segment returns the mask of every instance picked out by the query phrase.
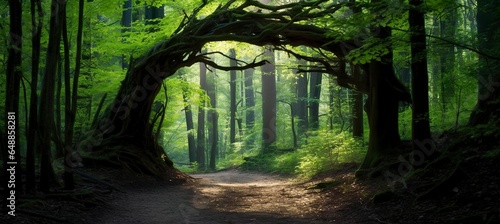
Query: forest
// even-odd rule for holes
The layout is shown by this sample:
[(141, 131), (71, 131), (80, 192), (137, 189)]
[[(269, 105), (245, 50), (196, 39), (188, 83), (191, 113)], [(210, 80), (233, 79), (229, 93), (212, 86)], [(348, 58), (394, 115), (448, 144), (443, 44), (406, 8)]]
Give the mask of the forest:
[(500, 217), (500, 2), (495, 0), (135, 0), (10, 0), (0, 2), (0, 141), (2, 222), (11, 223), (406, 223), (499, 223)]

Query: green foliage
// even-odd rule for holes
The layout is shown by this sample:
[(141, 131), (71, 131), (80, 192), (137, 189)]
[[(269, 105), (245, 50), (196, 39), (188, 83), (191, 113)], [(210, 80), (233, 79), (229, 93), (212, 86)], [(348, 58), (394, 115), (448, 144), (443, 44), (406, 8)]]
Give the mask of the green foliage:
[(194, 162), (190, 164), (192, 165), (180, 165), (175, 167), (182, 172), (190, 174), (194, 173), (198, 173), (200, 170), (199, 164), (196, 162)]
[(226, 157), (219, 160), (216, 165), (216, 169), (219, 170), (220, 170), (233, 167), (237, 167), (244, 163), (245, 162), (244, 157), (245, 156), (239, 153), (231, 153), (233, 154), (228, 154)]
[(292, 153), (287, 153), (279, 155), (277, 155), (274, 159), (274, 163), (272, 163), (272, 170), (277, 173), (286, 174), (295, 174), (297, 167), (299, 164), (301, 160), (301, 154), (297, 152), (290, 152)]
[(257, 171), (274, 173), (281, 174), (295, 174), (296, 168), (300, 161), (300, 155), (297, 151), (291, 152), (284, 152), (279, 150), (275, 152), (270, 154), (259, 154), (255, 156), (251, 157), (244, 157), (244, 163), (239, 167), (246, 170), (252, 170)]
[(333, 169), (343, 163), (360, 162), (366, 152), (366, 148), (358, 141), (351, 137), (348, 137), (345, 132), (336, 135), (328, 131), (318, 131), (315, 136), (310, 137), (308, 140), (308, 144), (303, 145), (298, 151), (302, 157), (296, 171), (299, 175), (306, 178), (310, 178), (320, 173)]
[(308, 143), (304, 145), (296, 151), (289, 151), (279, 150), (270, 154), (260, 154), (256, 156), (244, 158), (245, 162), (241, 166), (242, 169), (252, 170), (283, 174), (296, 174), (304, 178), (310, 178), (320, 173), (337, 168), (339, 165), (347, 163), (360, 163), (366, 152), (366, 148), (360, 141), (348, 136), (348, 134), (344, 132), (340, 134), (335, 134), (329, 131), (323, 131), (317, 132), (307, 140)]

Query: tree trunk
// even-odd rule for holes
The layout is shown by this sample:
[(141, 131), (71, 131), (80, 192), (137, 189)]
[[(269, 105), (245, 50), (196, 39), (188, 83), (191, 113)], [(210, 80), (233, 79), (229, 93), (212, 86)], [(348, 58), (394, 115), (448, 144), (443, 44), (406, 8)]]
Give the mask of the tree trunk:
[(210, 127), (209, 136), (209, 141), (211, 145), (210, 151), (210, 155), (209, 168), (215, 171), (216, 167), (216, 162), (218, 151), (218, 141), (219, 137), (218, 128), (218, 117), (217, 108), (216, 87), (216, 83), (217, 77), (214, 70), (211, 76), (211, 78), (207, 83), (207, 92), (210, 99), (211, 108), (208, 112), (207, 119), (209, 123), (209, 129)]
[[(169, 39), (160, 42), (141, 57), (133, 60), (113, 102), (105, 111), (89, 139), (83, 140), (79, 146), (93, 150), (95, 154), (109, 158), (110, 162), (118, 163), (133, 170), (137, 170), (158, 176), (168, 171), (174, 171), (172, 163), (152, 136), (149, 117), (154, 99), (159, 90), (162, 80), (174, 74), (179, 68), (192, 65), (199, 62), (203, 62), (215, 68), (227, 70), (236, 69), (245, 69), (264, 65), (264, 71), (273, 65), (267, 64), (263, 61), (255, 62), (235, 68), (230, 68), (219, 65), (209, 60), (208, 56), (199, 54), (204, 44), (209, 42), (230, 40), (259, 45), (278, 45), (289, 44), (295, 46), (304, 45), (333, 53), (341, 57), (344, 53), (341, 46), (351, 41), (336, 42), (334, 38), (326, 35), (329, 31), (325, 29), (311, 25), (300, 24), (300, 22), (323, 16), (323, 13), (305, 13), (291, 21), (280, 15), (253, 13), (253, 9), (257, 7), (266, 10), (271, 9), (267, 6), (257, 5), (257, 2), (247, 1), (243, 5), (230, 9), (231, 4), (222, 5), (210, 15), (203, 19), (194, 19), (196, 14), (179, 27)], [(276, 140), (276, 83), (273, 75), (263, 75), (263, 107), (265, 112), (263, 118), (263, 127), (264, 149)], [(311, 10), (316, 6), (308, 2), (300, 2), (287, 5), (289, 7), (306, 7)], [(331, 14), (337, 8), (326, 6)], [(334, 70), (327, 70), (330, 74), (339, 76)], [(251, 35), (247, 30), (251, 30), (260, 35)], [(212, 142), (217, 143), (217, 138), (211, 138)], [(323, 65), (327, 67), (328, 62), (324, 61)], [(391, 81), (391, 85), (398, 84)]]
[(328, 88), (329, 102), (329, 130), (333, 130), (335, 121), (335, 115), (334, 117), (335, 111), (335, 107), (334, 103), (335, 97), (335, 90), (334, 85), (336, 85), (335, 80), (333, 76), (329, 76), (329, 84)]
[[(307, 103), (308, 99), (308, 84), (307, 73), (298, 73), (298, 75), (296, 87), (296, 91), (297, 101), (295, 104), (295, 108), (294, 112), (298, 118), (298, 136), (303, 136), (308, 128), (308, 107)], [(303, 60), (298, 60), (300, 66), (306, 66), (306, 62)]]
[(20, 124), (19, 113), (19, 97), (20, 85), (22, 74), (22, 5), (20, 0), (10, 0), (9, 3), (10, 25), (6, 78), (6, 84), (5, 115), (5, 126), (1, 133), (6, 129), (7, 134), (6, 139), (7, 147), (3, 150), (4, 174), (5, 180), (12, 175), (7, 170), (11, 167), (15, 167), (15, 178), (18, 182), (14, 186), (10, 186), (9, 181), (5, 181), (4, 190), (4, 208), (9, 205), (11, 194), (8, 192), (14, 191), (17, 193), (22, 191), (20, 180), (21, 180), (21, 149), (19, 143), (20, 135), (19, 122)]
[(253, 128), (254, 124), (255, 116), (254, 111), (255, 103), (255, 99), (253, 85), (253, 81), (254, 69), (247, 69), (244, 71), (245, 83), (245, 92), (246, 120), (246, 129), (249, 130)]
[[(121, 21), (122, 29), (122, 33), (124, 33), (129, 32), (131, 27), (132, 21), (132, 0), (126, 0), (123, 5), (123, 9)], [(126, 55), (122, 55), (121, 61), (122, 67), (122, 69), (127, 69), (129, 65), (128, 64), (127, 59), (128, 61), (128, 57)]]
[[(55, 111), (54, 118), (55, 116), (53, 133), (52, 137), (55, 143), (55, 158), (59, 158), (64, 156), (64, 151), (62, 135), (62, 128), (61, 123), (62, 119), (61, 104), (62, 80), (63, 72), (63, 68), (67, 65), (69, 66), (69, 53), (68, 55), (68, 60), (66, 64), (66, 53), (64, 53), (64, 59), (65, 60), (61, 60), (61, 54), (58, 55), (58, 62), (55, 94)], [(66, 43), (62, 43), (65, 49), (62, 51), (66, 51)], [(68, 69), (68, 77), (69, 75), (69, 68)], [(69, 46), (67, 51), (69, 52)], [(63, 66), (63, 61), (65, 62)]]
[(412, 139), (414, 143), (413, 148), (416, 149), (420, 146), (422, 141), (430, 139), (429, 109), (428, 84), (427, 57), (426, 52), (425, 16), (420, 7), (423, 3), (423, 0), (410, 0), (409, 21), (410, 28), (411, 54), (412, 87), (413, 104), (412, 105), (413, 109), (412, 118)]
[[(198, 113), (198, 117), (197, 138), (197, 147), (196, 160), (198, 164), (200, 169), (205, 169), (205, 140), (206, 142), (205, 135), (205, 114), (206, 100), (202, 99), (201, 105), (200, 105)], [(200, 62), (200, 86), (203, 91), (208, 94), (207, 85), (207, 71), (206, 64)], [(206, 53), (205, 49), (202, 53)]]
[[(230, 73), (230, 142), (231, 144), (236, 142), (236, 89), (236, 79), (237, 79), (235, 70), (231, 70)], [(230, 66), (236, 66), (236, 53), (234, 49), (230, 49), (230, 55), (229, 53), (230, 61)]]
[[(368, 151), (362, 164), (357, 173), (359, 176), (364, 172), (359, 172), (377, 165), (381, 158), (394, 151), (395, 146), (399, 145), (400, 139), (398, 128), (398, 116), (399, 100), (409, 100), (409, 95), (403, 85), (397, 79), (393, 70), (392, 49), (388, 49), (389, 52), (381, 57), (380, 61), (374, 60), (369, 64), (369, 94), (365, 105), (365, 109), (368, 116), (369, 126), (370, 130)], [(378, 27), (378, 31), (374, 36), (384, 41), (390, 41), (391, 31), (389, 27)]]
[[(479, 55), (478, 84), (478, 101), (470, 116), (469, 125), (476, 126), (474, 125), (485, 124), (494, 119), (498, 119), (500, 116), (500, 104), (499, 100), (500, 94), (500, 66), (497, 60), (489, 58), (483, 55)], [(491, 43), (497, 43), (500, 41), (500, 37), (498, 34), (498, 21), (500, 21), (500, 14), (496, 11), (500, 6), (500, 2), (493, 0), (477, 0), (477, 25), (479, 45), (479, 51), (493, 56), (500, 57), (499, 49), (491, 47)]]
[(54, 101), (54, 84), (57, 67), (60, 44), (62, 24), (62, 11), (65, 6), (65, 2), (61, 2), (56, 0), (52, 0), (51, 9), (51, 13), (49, 35), (49, 40), (46, 59), (45, 73), (43, 77), (39, 108), (39, 119), (37, 120), (44, 121), (39, 123), (39, 129), (41, 157), (40, 180), (40, 190), (43, 192), (49, 192), (51, 183), (55, 183), (55, 174), (52, 166), (51, 145), (51, 135), (53, 127)]
[(323, 73), (316, 72), (312, 72), (310, 76), (310, 101), (309, 106), (310, 122), (309, 122), (312, 129), (315, 130), (319, 129), (319, 108), (321, 92), (322, 74)]
[(32, 64), (30, 94), (30, 99), (29, 124), (27, 140), (26, 167), (26, 192), (33, 192), (35, 189), (36, 178), (35, 171), (35, 153), (37, 138), (37, 129), (38, 125), (37, 116), (37, 105), (38, 99), (37, 93), (38, 79), (40, 56), (41, 47), (40, 46), (41, 33), (42, 29), (43, 13), (40, 0), (31, 0), (30, 8), (32, 28)]
[[(353, 90), (353, 94), (352, 117), (352, 133), (354, 138), (362, 138), (364, 134), (363, 109), (363, 93), (359, 91), (355, 90)], [(362, 79), (361, 75), (362, 69), (361, 71), (361, 66), (355, 65), (351, 63), (350, 66), (353, 77), (357, 80), (361, 80)]]
[(270, 50), (266, 48), (264, 55), (269, 62), (261, 67), (262, 73), (262, 93), (263, 127), (262, 131), (263, 145), (263, 152), (266, 153), (273, 151), (271, 146), (276, 140), (276, 83), (275, 76), (274, 53)]
[[(447, 112), (448, 110), (448, 106), (452, 101), (452, 99), (455, 94), (455, 89), (456, 81), (454, 77), (455, 75), (455, 45), (449, 44), (439, 50), (440, 69), (441, 93), (442, 115), (442, 119), (444, 119), (448, 116)], [(447, 8), (447, 12), (444, 12), (439, 24), (440, 28), (440, 37), (450, 41), (454, 42), (457, 28), (457, 8), (459, 7), (456, 0), (454, 0), (453, 4), (450, 4)], [(412, 3), (415, 7), (420, 4)]]
[(185, 83), (186, 82), (183, 86), (182, 91), (184, 103), (184, 109), (186, 121), (187, 135), (188, 142), (188, 146), (189, 162), (192, 163), (196, 161), (197, 161), (196, 154), (197, 150), (194, 137), (194, 126), (192, 113), (191, 106), (189, 100), (188, 82), (184, 79)]

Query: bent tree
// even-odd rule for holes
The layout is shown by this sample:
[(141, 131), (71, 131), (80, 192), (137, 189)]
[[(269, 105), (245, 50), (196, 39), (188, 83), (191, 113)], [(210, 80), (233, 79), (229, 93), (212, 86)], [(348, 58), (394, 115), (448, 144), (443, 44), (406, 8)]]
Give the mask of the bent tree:
[[(219, 52), (201, 52), (206, 43), (218, 41), (238, 41), (260, 46), (271, 45), (292, 54), (300, 59), (316, 62), (323, 66), (315, 69), (338, 77), (341, 85), (358, 89), (356, 82), (344, 72), (339, 72), (335, 67), (339, 60), (328, 57), (310, 57), (298, 54), (286, 48), (286, 46), (307, 46), (342, 59), (348, 51), (344, 45), (354, 46), (348, 41), (335, 39), (341, 34), (336, 31), (323, 27), (308, 25), (308, 21), (319, 19), (332, 14), (342, 8), (344, 4), (327, 4), (327, 1), (319, 0), (286, 4), (278, 6), (270, 6), (254, 1), (246, 1), (240, 5), (233, 6), (234, 1), (221, 5), (210, 15), (202, 19), (198, 19), (198, 13), (204, 6), (197, 7), (191, 16), (186, 16), (178, 28), (170, 37), (154, 46), (144, 55), (131, 61), (126, 75), (113, 102), (100, 117), (100, 121), (95, 125), (89, 138), (79, 144), (80, 149), (87, 149), (112, 163), (157, 176), (170, 175), (175, 174), (172, 162), (153, 137), (153, 125), (150, 120), (151, 107), (164, 79), (174, 74), (178, 69), (200, 62), (219, 70), (242, 70), (264, 65), (266, 61), (241, 62), (240, 65), (227, 67), (219, 65), (210, 60), (210, 54), (223, 54)], [(377, 105), (376, 98), (371, 104)]]

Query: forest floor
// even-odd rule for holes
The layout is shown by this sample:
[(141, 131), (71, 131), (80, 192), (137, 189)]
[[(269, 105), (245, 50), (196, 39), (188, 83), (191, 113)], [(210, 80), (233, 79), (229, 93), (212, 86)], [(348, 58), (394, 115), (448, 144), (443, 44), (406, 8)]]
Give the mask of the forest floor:
[[(120, 190), (106, 191), (109, 187), (96, 182), (91, 188), (95, 189), (101, 186), (104, 196), (93, 197), (89, 204), (104, 203), (97, 206), (84, 206), (70, 201), (47, 199), (34, 206), (24, 206), (19, 210), (16, 218), (8, 220), (8, 223), (81, 223), (173, 223), (212, 224), (243, 223), (282, 224), (295, 223), (380, 223), (368, 206), (370, 194), (363, 184), (357, 182), (353, 175), (354, 165), (334, 173), (335, 179), (330, 175), (306, 182), (300, 182), (286, 177), (232, 169), (211, 173), (192, 175), (193, 179), (183, 184), (171, 184), (143, 176), (116, 170), (85, 170), (87, 174), (111, 184)], [(76, 200), (85, 201), (85, 197), (72, 197)]]
[(232, 169), (211, 173), (192, 175), (193, 179), (181, 184), (173, 184), (168, 181), (159, 181), (147, 176), (134, 174), (127, 171), (107, 169), (92, 169), (86, 168), (80, 171), (85, 175), (79, 175), (77, 191), (71, 192), (54, 192), (41, 200), (36, 198), (26, 198), (21, 200), (23, 205), (18, 208), (15, 219), (0, 219), (0, 223), (73, 223), (77, 224), (90, 223), (120, 223), (225, 224), (239, 224), (254, 223), (258, 224), (301, 223), (464, 223), (497, 223), (500, 212), (500, 199), (498, 167), (498, 160), (472, 161), (463, 169), (476, 171), (469, 173), (467, 180), (454, 182), (451, 191), (436, 198), (416, 200), (410, 187), (392, 191), (375, 204), (373, 196), (387, 191), (387, 182), (382, 178), (359, 179), (353, 176), (358, 165), (350, 163), (343, 168), (320, 175), (309, 181), (301, 182), (287, 177)]

